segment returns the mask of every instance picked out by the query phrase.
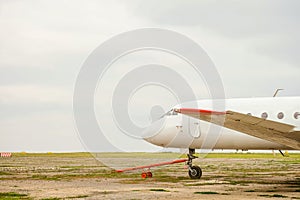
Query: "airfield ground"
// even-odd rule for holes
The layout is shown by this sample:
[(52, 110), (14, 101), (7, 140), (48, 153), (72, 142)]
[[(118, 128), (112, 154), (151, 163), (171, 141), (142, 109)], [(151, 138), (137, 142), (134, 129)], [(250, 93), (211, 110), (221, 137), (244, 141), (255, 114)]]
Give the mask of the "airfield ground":
[[(278, 153), (275, 157), (271, 154), (249, 154), (245, 153), (235, 154), (210, 154), (205, 158), (199, 159), (194, 162), (202, 167), (203, 175), (200, 180), (190, 180), (183, 164), (162, 167), (152, 170), (154, 177), (145, 179), (140, 178), (140, 170), (133, 173), (115, 173), (110, 169), (100, 163), (87, 153), (53, 154), (33, 154), (19, 153), (10, 158), (0, 158), (0, 199), (46, 199), (50, 200), (65, 199), (123, 199), (127, 200), (140, 199), (215, 199), (219, 200), (252, 199), (300, 199), (300, 154), (292, 154), (288, 157), (281, 157)], [(146, 157), (169, 156), (165, 153), (152, 155), (141, 153), (107, 154), (106, 157), (120, 157), (130, 163), (134, 160)]]

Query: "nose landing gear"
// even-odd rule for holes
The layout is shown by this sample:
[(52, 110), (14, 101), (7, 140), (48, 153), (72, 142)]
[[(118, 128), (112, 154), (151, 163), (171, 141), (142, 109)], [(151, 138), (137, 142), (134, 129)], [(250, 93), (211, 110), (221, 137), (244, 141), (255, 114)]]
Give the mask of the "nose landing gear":
[(191, 179), (200, 179), (202, 175), (202, 171), (200, 167), (198, 166), (193, 166), (192, 163), (193, 159), (197, 158), (198, 157), (194, 155), (195, 153), (195, 149), (189, 149), (189, 154), (187, 154), (188, 158), (187, 165), (188, 165), (188, 169), (189, 169), (188, 173)]
[(195, 153), (195, 149), (189, 149), (189, 154), (187, 154), (188, 158), (181, 159), (165, 162), (158, 163), (144, 166), (141, 166), (129, 168), (124, 169), (116, 170), (116, 172), (123, 172), (136, 170), (143, 169), (148, 169), (148, 171), (144, 171), (141, 175), (142, 178), (152, 178), (153, 176), (153, 175), (150, 170), (150, 168), (161, 166), (168, 165), (185, 162), (188, 167), (188, 173), (191, 179), (200, 179), (202, 175), (202, 171), (200, 167), (198, 166), (193, 166), (192, 163), (193, 159), (198, 158), (194, 155)]

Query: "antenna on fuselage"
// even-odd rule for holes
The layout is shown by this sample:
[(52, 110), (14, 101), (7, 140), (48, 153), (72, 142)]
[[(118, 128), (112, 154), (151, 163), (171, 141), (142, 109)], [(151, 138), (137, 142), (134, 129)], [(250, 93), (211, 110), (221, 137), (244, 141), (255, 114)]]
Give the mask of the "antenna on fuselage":
[(278, 92), (283, 90), (285, 89), (277, 89), (274, 94), (273, 97), (276, 97), (277, 96)]

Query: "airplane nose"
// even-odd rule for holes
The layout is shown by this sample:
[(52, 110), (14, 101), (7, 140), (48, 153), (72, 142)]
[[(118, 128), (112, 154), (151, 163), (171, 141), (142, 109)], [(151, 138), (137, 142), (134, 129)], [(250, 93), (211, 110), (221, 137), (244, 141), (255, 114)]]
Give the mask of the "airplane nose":
[(165, 120), (166, 119), (163, 118), (159, 119), (155, 121), (143, 131), (142, 136), (143, 139), (151, 143), (152, 143), (151, 141), (161, 133), (164, 128), (165, 124)]
[(175, 136), (177, 133), (176, 126), (172, 124), (170, 120), (167, 116), (156, 121), (143, 131), (143, 139), (148, 142), (155, 145), (165, 147), (167, 147), (174, 138), (174, 134)]
[(195, 137), (190, 134), (189, 135), (187, 131), (188, 129), (188, 125), (186, 125), (189, 121), (188, 122), (188, 117), (182, 116), (173, 116), (169, 117), (164, 117), (158, 120), (153, 123), (143, 131), (142, 138), (146, 141), (152, 144), (163, 147), (169, 147), (188, 148), (193, 142), (195, 138)]

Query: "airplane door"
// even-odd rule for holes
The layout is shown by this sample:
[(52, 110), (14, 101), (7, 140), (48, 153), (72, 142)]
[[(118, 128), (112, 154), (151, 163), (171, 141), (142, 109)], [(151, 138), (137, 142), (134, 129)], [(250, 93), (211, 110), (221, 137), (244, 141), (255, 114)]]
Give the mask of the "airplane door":
[(199, 138), (201, 135), (200, 123), (199, 120), (189, 117), (188, 120), (189, 124), (188, 122), (189, 126), (189, 133), (192, 137), (197, 138)]
[(180, 127), (182, 132), (186, 133), (184, 134), (188, 134), (193, 138), (199, 138), (201, 136), (200, 121), (194, 118), (187, 116), (183, 115), (182, 117), (181, 124), (183, 125), (179, 125), (175, 127)]

